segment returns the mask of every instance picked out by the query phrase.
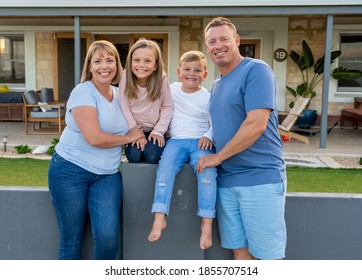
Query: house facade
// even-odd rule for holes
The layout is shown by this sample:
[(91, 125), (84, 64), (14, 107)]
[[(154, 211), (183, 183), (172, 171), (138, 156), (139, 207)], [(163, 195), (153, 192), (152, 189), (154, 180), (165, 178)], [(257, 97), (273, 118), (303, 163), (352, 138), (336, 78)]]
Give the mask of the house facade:
[[(289, 111), (288, 105), (292, 98), (286, 90), (286, 86), (296, 87), (301, 81), (298, 69), (288, 57), (291, 50), (301, 51), (301, 41), (306, 39), (316, 58), (323, 55), (326, 49), (342, 49), (343, 55), (332, 67), (342, 66), (362, 70), (362, 4), (360, 0), (347, 0), (342, 4), (335, 0), (324, 0), (310, 1), (296, 0), (289, 4), (281, 0), (277, 1), (255, 0), (252, 4), (245, 0), (207, 1), (155, 1), (77, 0), (47, 1), (37, 0), (30, 2), (26, 0), (14, 0), (0, 3), (0, 84), (7, 84), (11, 90), (17, 91), (34, 89), (39, 90), (44, 87), (54, 88), (56, 98), (67, 99), (71, 90), (78, 81), (87, 47), (95, 40), (104, 39), (111, 41), (116, 45), (124, 61), (129, 48), (138, 38), (145, 37), (156, 40), (161, 45), (170, 82), (177, 81), (176, 71), (179, 57), (186, 51), (194, 49), (206, 52), (203, 31), (207, 23), (215, 16), (226, 16), (233, 21), (241, 38), (241, 52), (245, 55), (262, 59), (272, 67), (278, 80), (278, 111)], [(316, 90), (318, 94), (309, 107), (317, 110), (320, 115), (325, 111), (329, 118), (339, 118), (341, 108), (352, 107), (354, 96), (362, 96), (362, 77), (352, 85), (342, 85), (332, 78), (326, 77), (327, 86), (320, 83)], [(212, 80), (220, 74), (212, 62), (208, 57), (208, 78), (204, 83), (204, 87), (210, 87)]]

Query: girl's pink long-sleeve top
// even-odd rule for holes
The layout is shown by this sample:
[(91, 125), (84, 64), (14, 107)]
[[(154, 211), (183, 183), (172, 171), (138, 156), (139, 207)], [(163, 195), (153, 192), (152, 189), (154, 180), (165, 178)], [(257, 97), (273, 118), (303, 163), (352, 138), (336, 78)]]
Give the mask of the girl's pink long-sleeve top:
[(151, 134), (155, 134), (161, 136), (163, 136), (167, 130), (171, 120), (173, 109), (173, 101), (170, 86), (166, 75), (162, 80), (161, 96), (157, 101), (152, 102), (147, 99), (147, 88), (145, 88), (138, 86), (138, 98), (130, 100), (125, 96), (126, 76), (126, 71), (124, 71), (119, 84), (119, 102), (130, 129), (138, 124), (142, 126), (143, 131), (151, 131)]

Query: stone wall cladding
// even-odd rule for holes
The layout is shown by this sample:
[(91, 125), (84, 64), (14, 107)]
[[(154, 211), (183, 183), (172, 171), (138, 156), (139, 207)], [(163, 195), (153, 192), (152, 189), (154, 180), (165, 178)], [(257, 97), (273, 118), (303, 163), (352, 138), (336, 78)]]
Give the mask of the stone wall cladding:
[[(292, 50), (299, 52), (301, 52), (301, 45), (303, 40), (305, 39), (313, 52), (315, 60), (324, 55), (326, 20), (325, 16), (291, 16), (289, 19), (288, 46), (288, 54)], [(292, 60), (288, 59), (287, 64), (287, 74), (286, 81), (287, 85), (294, 88), (301, 83), (300, 72)], [(311, 109), (316, 109), (320, 115), (321, 114), (322, 90), (323, 83), (321, 81), (316, 88), (317, 96), (312, 101), (309, 107)], [(347, 103), (333, 103), (329, 102), (328, 107), (328, 115), (333, 116), (340, 116), (340, 112), (341, 108), (353, 106), (353, 104)], [(286, 91), (286, 104), (286, 109), (293, 97)], [(314, 74), (312, 68), (310, 71), (310, 75)]]
[(53, 33), (49, 32), (36, 32), (36, 66), (37, 76), (36, 74), (37, 80), (36, 82), (37, 86), (37, 91), (44, 87), (53, 88)]

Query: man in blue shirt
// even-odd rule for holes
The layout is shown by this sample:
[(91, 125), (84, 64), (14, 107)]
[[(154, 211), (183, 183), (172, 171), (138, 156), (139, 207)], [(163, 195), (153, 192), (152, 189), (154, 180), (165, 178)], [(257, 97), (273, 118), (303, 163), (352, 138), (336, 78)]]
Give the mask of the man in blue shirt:
[(216, 149), (216, 154), (205, 156), (199, 159), (197, 169), (200, 173), (205, 167), (218, 166), (217, 215), (221, 239), (221, 244), (224, 248), (233, 249), (234, 259), (281, 259), (285, 257), (286, 237), (286, 229), (284, 216), (286, 183), (285, 163), (283, 159), (282, 144), (278, 131), (278, 121), (276, 105), (276, 79), (272, 70), (267, 64), (260, 60), (242, 57), (239, 52), (240, 38), (233, 23), (228, 19), (219, 17), (212, 20), (205, 29), (206, 49), (221, 74), (214, 82), (211, 89), (210, 113), (212, 119), (214, 140)]

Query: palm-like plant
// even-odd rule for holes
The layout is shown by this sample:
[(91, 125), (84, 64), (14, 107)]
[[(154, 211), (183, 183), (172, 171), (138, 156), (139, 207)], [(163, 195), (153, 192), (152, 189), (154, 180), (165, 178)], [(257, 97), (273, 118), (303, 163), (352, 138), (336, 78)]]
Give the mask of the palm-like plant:
[[(291, 51), (290, 56), (293, 62), (297, 65), (302, 77), (302, 83), (297, 86), (295, 90), (287, 85), (286, 87), (289, 93), (296, 98), (299, 96), (312, 99), (317, 95), (315, 88), (323, 79), (322, 75), (324, 71), (324, 55), (315, 62), (313, 54), (310, 48), (305, 40), (303, 40), (302, 45), (302, 54), (299, 54), (293, 50)], [(362, 77), (362, 72), (358, 70), (351, 70), (343, 67), (339, 67), (334, 69), (332, 76), (334, 79), (341, 80), (353, 80)], [(339, 50), (331, 51), (331, 64), (343, 53)], [(289, 103), (289, 107), (293, 108), (294, 104), (294, 100)], [(309, 70), (309, 69), (313, 67), (314, 69), (312, 75)]]

